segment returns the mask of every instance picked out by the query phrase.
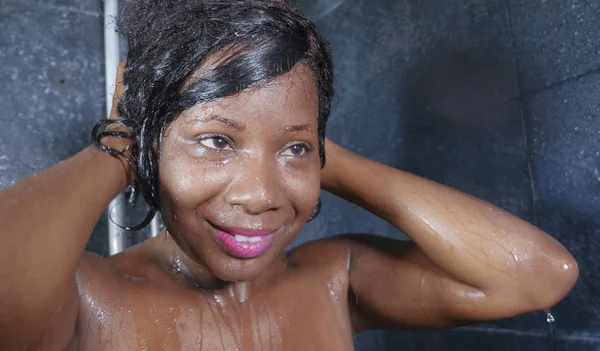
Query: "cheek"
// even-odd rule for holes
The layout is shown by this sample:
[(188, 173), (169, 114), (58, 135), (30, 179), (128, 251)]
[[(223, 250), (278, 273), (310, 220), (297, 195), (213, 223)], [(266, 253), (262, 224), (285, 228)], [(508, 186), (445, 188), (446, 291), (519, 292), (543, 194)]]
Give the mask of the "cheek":
[(286, 187), (289, 200), (293, 202), (299, 213), (300, 217), (310, 216), (317, 204), (320, 193), (320, 167), (317, 166), (305, 171), (294, 171), (288, 172), (285, 176), (286, 180)]
[(166, 160), (161, 165), (160, 172), (161, 192), (164, 199), (168, 199), (179, 208), (184, 209), (194, 208), (206, 201), (221, 190), (227, 180), (227, 174), (223, 168), (200, 160), (187, 159), (185, 156)]

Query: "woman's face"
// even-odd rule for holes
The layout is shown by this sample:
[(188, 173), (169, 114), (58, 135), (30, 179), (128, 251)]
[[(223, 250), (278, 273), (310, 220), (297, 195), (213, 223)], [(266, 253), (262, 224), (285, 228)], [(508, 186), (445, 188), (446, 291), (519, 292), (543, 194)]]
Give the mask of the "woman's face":
[(167, 129), (163, 138), (159, 174), (161, 185), (160, 194), (163, 218), (168, 230), (183, 252), (192, 260), (211, 271), (218, 278), (229, 281), (242, 281), (255, 279), (264, 269), (278, 257), (306, 223), (318, 201), (320, 185), (320, 167), (317, 130), (318, 96), (311, 70), (298, 63), (292, 71), (261, 87), (247, 90), (235, 96), (199, 105), (183, 112)]

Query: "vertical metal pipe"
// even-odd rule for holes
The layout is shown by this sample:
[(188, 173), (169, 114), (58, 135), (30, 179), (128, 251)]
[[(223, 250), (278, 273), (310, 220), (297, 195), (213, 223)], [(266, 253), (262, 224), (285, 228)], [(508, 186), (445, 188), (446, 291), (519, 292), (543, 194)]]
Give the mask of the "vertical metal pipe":
[[(115, 21), (118, 11), (118, 4), (117, 0), (104, 0), (104, 11), (105, 75), (106, 116), (110, 116), (112, 105), (112, 98), (115, 90), (116, 82), (116, 74), (119, 61), (119, 39), (116, 30)], [(109, 254), (113, 255), (122, 251), (125, 249), (125, 237), (121, 228), (114, 223), (124, 224), (124, 209), (125, 199), (123, 194), (120, 194), (111, 201), (108, 208), (108, 224)]]
[(155, 237), (159, 235), (161, 228), (160, 229), (161, 221), (161, 217), (159, 212), (157, 212), (152, 221), (150, 225), (150, 237)]

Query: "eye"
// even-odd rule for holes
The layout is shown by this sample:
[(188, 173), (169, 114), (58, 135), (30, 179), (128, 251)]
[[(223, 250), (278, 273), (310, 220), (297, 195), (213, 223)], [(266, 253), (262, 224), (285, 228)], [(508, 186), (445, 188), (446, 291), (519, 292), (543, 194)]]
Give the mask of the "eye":
[(199, 142), (201, 145), (209, 149), (222, 150), (231, 149), (230, 141), (226, 137), (222, 136), (214, 135), (213, 136), (209, 136), (201, 138)]
[(301, 143), (297, 143), (290, 146), (281, 154), (285, 156), (301, 157), (312, 150), (313, 149), (309, 146), (305, 144)]

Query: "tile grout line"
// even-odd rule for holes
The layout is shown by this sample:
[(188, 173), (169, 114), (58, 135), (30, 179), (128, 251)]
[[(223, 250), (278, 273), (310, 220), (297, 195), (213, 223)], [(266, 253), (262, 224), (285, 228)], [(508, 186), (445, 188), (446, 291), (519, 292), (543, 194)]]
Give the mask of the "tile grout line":
[(550, 84), (544, 87), (537, 89), (532, 90), (522, 94), (521, 98), (523, 98), (538, 94), (546, 90), (552, 89), (568, 83), (582, 78), (589, 75), (600, 73), (600, 66), (589, 70), (580, 74), (568, 77), (556, 82)]
[(533, 164), (533, 159), (534, 153), (532, 150), (532, 143), (530, 138), (527, 132), (527, 124), (524, 111), (524, 105), (522, 99), (518, 99), (519, 111), (520, 117), (521, 115), (522, 128), (525, 141), (525, 150), (527, 155), (528, 161), (527, 163), (528, 167), (528, 171), (530, 179), (530, 184), (533, 203), (533, 219), (536, 226), (540, 226), (540, 221), (538, 205), (537, 183), (535, 179), (535, 174)]
[(465, 327), (456, 329), (456, 331), (473, 332), (478, 332), (496, 334), (511, 334), (521, 336), (546, 337), (547, 337), (547, 332), (528, 331), (524, 331), (508, 329), (500, 328), (496, 328), (478, 327), (472, 326), (470, 327)]
[(523, 85), (516, 55), (516, 50), (515, 37), (509, 11), (509, 5), (507, 0), (503, 0), (509, 36), (511, 43), (513, 61), (516, 73), (516, 77), (518, 89), (518, 97), (515, 99), (518, 103), (519, 112), (521, 119), (522, 128), (525, 144), (525, 150), (527, 157), (528, 175), (529, 173), (532, 199), (533, 203), (533, 220), (535, 225), (540, 226), (540, 221), (538, 207), (538, 201), (537, 186), (535, 180), (535, 175), (533, 167), (533, 157), (531, 139), (527, 132), (527, 125), (525, 117), (523, 100), (522, 97)]
[[(456, 328), (452, 331), (459, 332), (476, 332), (496, 334), (511, 334), (521, 336), (543, 337), (547, 337), (547, 332), (527, 331), (523, 331), (510, 329), (500, 328), (489, 328), (485, 327), (467, 326), (469, 327)], [(586, 333), (581, 333), (577, 334), (567, 334), (557, 335), (557, 339), (564, 340), (576, 340), (585, 341), (600, 342), (600, 336), (594, 335), (586, 335)]]
[[(523, 84), (519, 67), (516, 48), (516, 38), (510, 14), (510, 6), (508, 0), (503, 0), (508, 32), (511, 43), (513, 62), (515, 68), (518, 90), (518, 96), (517, 100), (519, 112), (521, 118), (522, 132), (524, 139), (527, 158), (528, 173), (530, 178), (530, 184), (533, 207), (533, 220), (535, 225), (539, 227), (540, 225), (538, 190), (533, 163), (533, 143), (528, 132), (524, 108), (523, 91)], [(545, 337), (548, 337), (550, 341), (550, 350), (557, 351), (556, 332), (556, 326), (550, 324), (549, 330), (544, 333)], [(549, 313), (550, 309), (546, 311)]]
[[(521, 88), (519, 86), (519, 91), (517, 96), (504, 98), (492, 103), (484, 105), (468, 111), (465, 113), (461, 114), (461, 116), (466, 116), (483, 111), (494, 106), (504, 104), (512, 101), (519, 100), (523, 100), (534, 95), (560, 86), (582, 78), (588, 75), (600, 74), (600, 67), (598, 67), (577, 75), (566, 78), (560, 81), (555, 82), (546, 86), (542, 88), (522, 93), (520, 92)], [(518, 77), (517, 79), (520, 85), (520, 80)]]
[[(600, 73), (600, 67), (590, 69), (582, 73), (567, 77), (537, 89), (529, 91), (524, 91), (519, 68), (517, 62), (515, 36), (512, 27), (512, 22), (510, 17), (508, 0), (503, 0), (513, 49), (513, 57), (515, 64), (519, 89), (519, 95), (517, 99), (522, 120), (523, 127), (523, 131), (526, 141), (526, 147), (528, 158), (528, 163), (529, 173), (531, 178), (532, 192), (534, 204), (534, 211), (535, 223), (539, 226), (540, 220), (538, 206), (537, 188), (534, 176), (533, 156), (538, 154), (533, 151), (531, 140), (527, 132), (527, 123), (524, 111), (524, 99), (544, 91), (557, 88), (574, 81), (581, 79), (586, 76)], [(551, 349), (557, 351), (557, 345), (556, 340), (576, 340), (586, 342), (592, 341), (595, 342), (600, 342), (600, 336), (596, 336), (581, 334), (579, 335), (554, 333), (558, 331), (554, 325), (554, 329), (546, 333), (552, 342)], [(511, 330), (498, 330), (483, 328), (469, 328), (474, 331), (497, 333), (511, 333)], [(519, 331), (514, 334), (521, 335), (535, 335), (542, 336), (542, 333), (523, 332)]]

